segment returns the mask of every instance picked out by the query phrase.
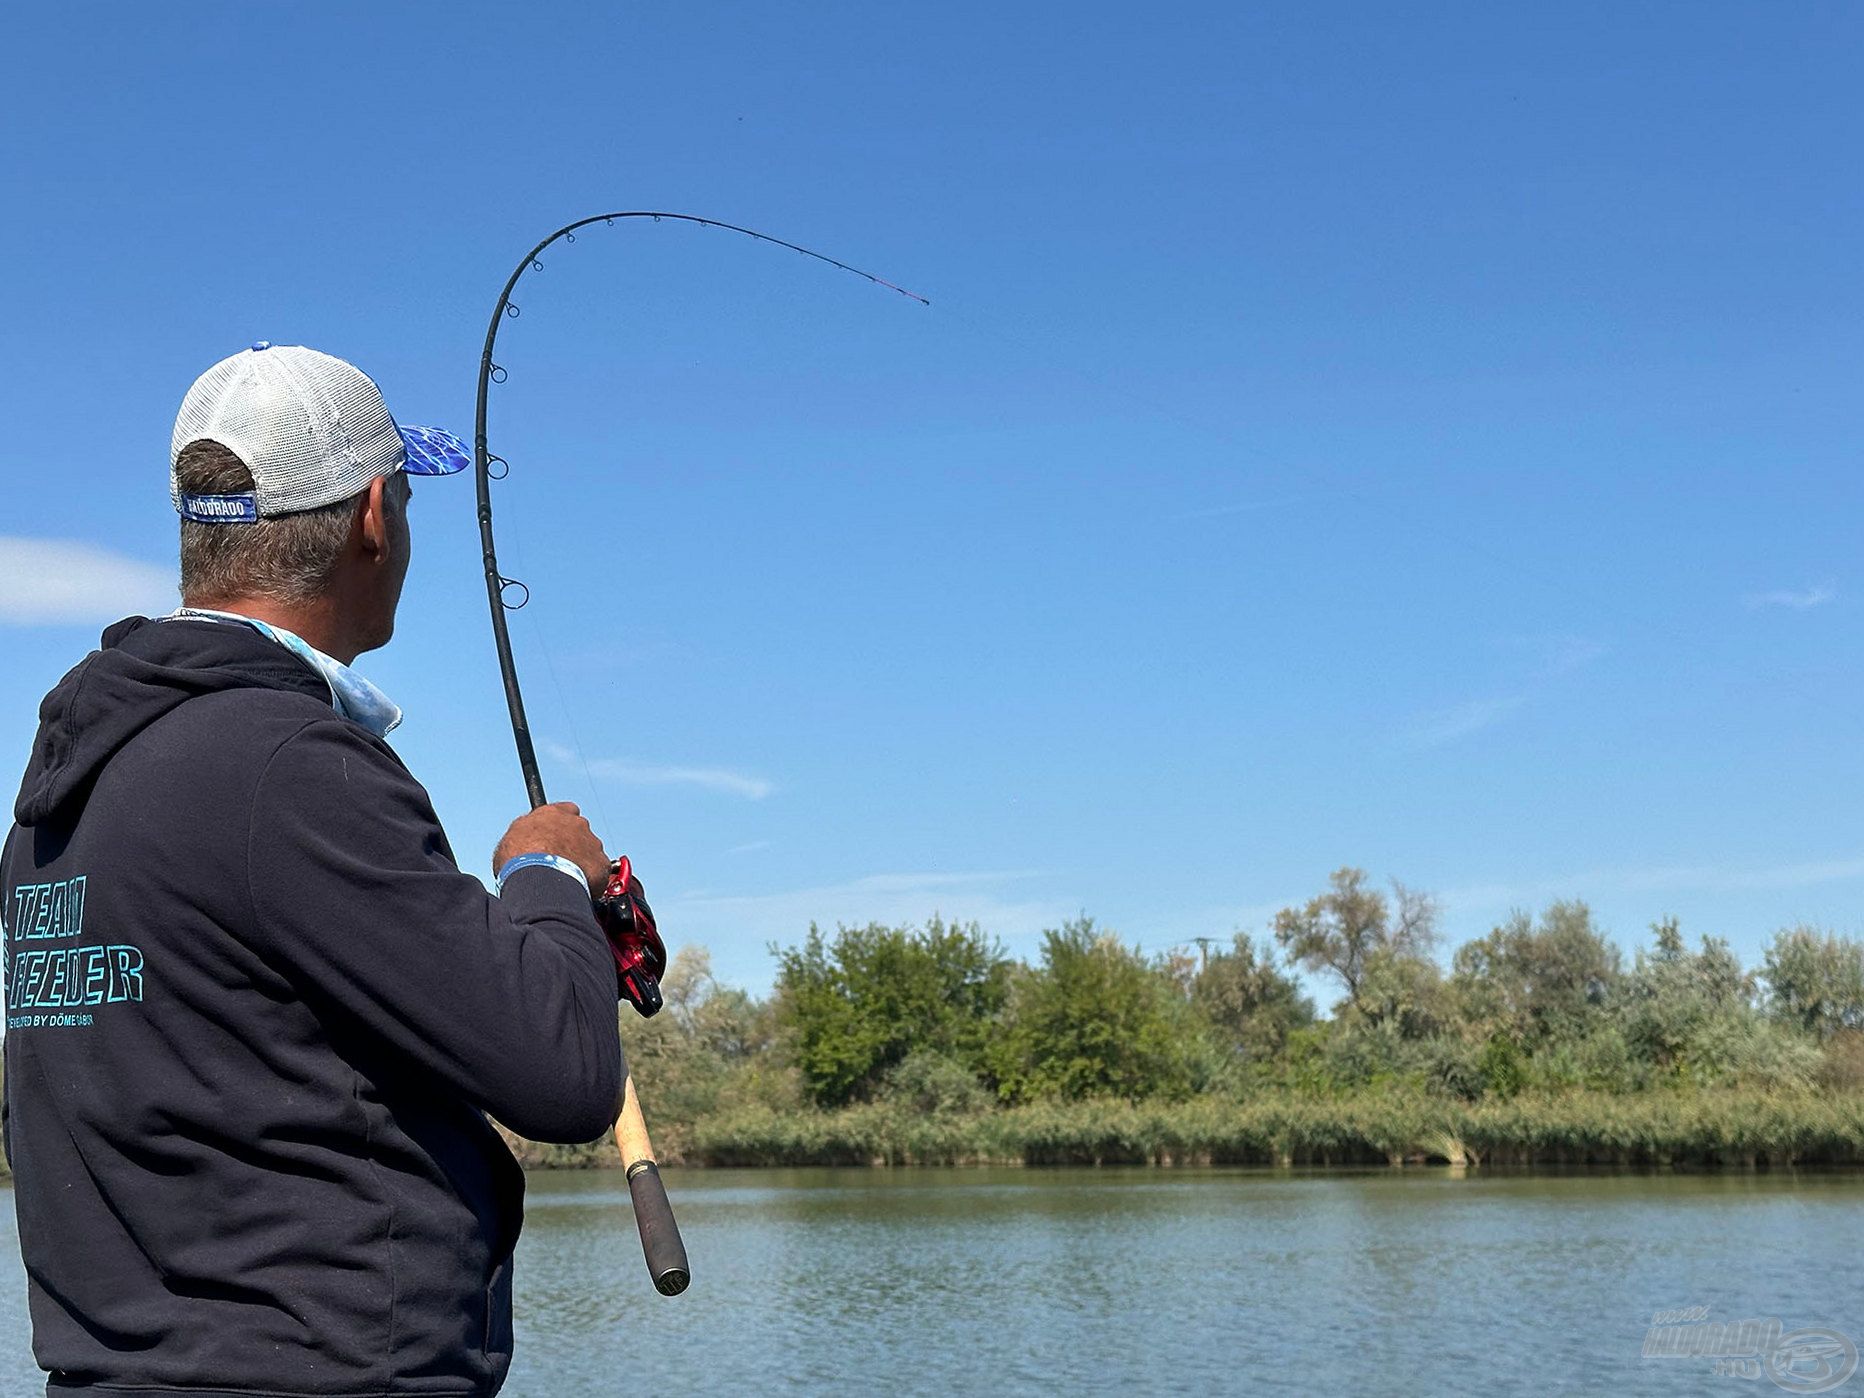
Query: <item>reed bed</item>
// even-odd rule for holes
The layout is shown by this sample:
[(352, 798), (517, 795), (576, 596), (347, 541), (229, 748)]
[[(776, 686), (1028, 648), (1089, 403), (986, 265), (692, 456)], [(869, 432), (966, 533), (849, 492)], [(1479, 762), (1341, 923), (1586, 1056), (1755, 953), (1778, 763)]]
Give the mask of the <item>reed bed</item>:
[(1392, 1093), (1320, 1099), (1274, 1096), (1235, 1101), (1207, 1097), (1179, 1103), (1088, 1102), (1040, 1104), (965, 1114), (927, 1115), (882, 1102), (831, 1112), (749, 1109), (702, 1119), (683, 1132), (682, 1163), (721, 1166), (877, 1165), (1247, 1165), (1270, 1166), (1447, 1164), (1735, 1167), (1839, 1166), (1864, 1164), (1864, 1099), (1813, 1094), (1650, 1093), (1633, 1096), (1577, 1092), (1470, 1104)]

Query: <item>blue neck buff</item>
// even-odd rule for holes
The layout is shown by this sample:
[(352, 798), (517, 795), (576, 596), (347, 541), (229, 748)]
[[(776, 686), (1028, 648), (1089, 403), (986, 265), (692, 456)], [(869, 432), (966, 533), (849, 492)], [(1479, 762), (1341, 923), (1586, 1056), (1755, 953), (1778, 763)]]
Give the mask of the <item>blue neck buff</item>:
[(357, 672), (315, 648), (294, 633), (255, 618), (229, 612), (182, 607), (165, 619), (207, 620), (248, 625), (308, 663), (327, 682), (335, 711), (378, 737), (384, 737), (402, 722), (403, 712), (386, 694)]

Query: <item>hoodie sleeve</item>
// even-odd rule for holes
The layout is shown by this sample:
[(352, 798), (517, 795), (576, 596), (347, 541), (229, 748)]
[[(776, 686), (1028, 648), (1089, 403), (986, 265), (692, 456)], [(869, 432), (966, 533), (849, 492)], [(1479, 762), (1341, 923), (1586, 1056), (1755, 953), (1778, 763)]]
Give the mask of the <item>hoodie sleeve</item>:
[(332, 719), (303, 727), (276, 751), (257, 784), (249, 829), (249, 890), (259, 950), (386, 1046), (437, 1077), (517, 1133), (542, 1141), (581, 1142), (601, 1136), (619, 1109), (622, 1072), (614, 965), (588, 898), (571, 882), (547, 867), (519, 870), (497, 898), (455, 865), (425, 790), (388, 751), (344, 721)]

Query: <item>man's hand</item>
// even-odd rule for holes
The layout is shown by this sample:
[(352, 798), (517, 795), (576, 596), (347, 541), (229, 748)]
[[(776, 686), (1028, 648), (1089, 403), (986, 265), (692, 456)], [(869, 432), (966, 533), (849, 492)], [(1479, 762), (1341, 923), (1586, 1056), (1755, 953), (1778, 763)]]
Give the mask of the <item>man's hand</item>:
[(569, 859), (583, 871), (593, 896), (601, 892), (608, 881), (611, 863), (600, 842), (574, 802), (556, 802), (539, 807), (514, 821), (494, 850), (493, 865), (495, 873), (514, 857), (530, 853), (546, 853)]

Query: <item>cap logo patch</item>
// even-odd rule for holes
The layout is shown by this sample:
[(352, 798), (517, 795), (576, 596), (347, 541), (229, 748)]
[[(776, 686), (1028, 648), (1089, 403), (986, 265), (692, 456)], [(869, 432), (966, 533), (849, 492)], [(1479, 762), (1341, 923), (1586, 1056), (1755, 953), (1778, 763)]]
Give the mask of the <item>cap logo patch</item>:
[(251, 494), (212, 495), (183, 493), (180, 497), (179, 511), (185, 518), (202, 523), (255, 523), (258, 518), (256, 498)]

